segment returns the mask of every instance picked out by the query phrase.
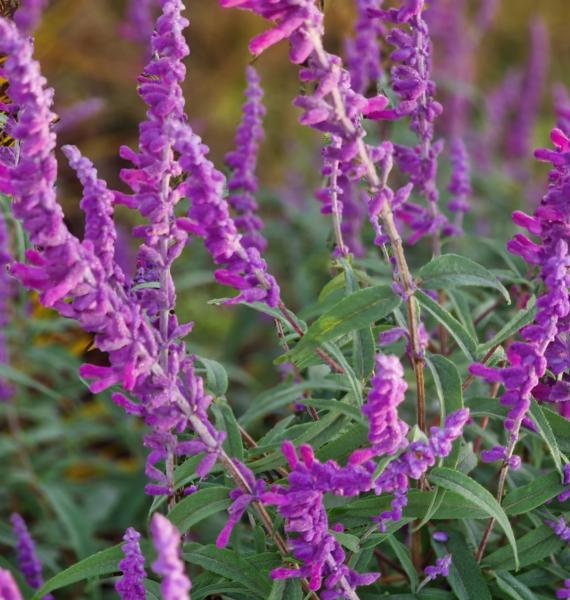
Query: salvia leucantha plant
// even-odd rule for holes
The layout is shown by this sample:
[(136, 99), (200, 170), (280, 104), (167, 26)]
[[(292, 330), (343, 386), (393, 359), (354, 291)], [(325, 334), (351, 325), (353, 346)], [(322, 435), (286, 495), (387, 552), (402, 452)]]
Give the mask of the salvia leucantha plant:
[[(135, 84), (147, 114), (139, 127), (138, 148), (120, 147), (122, 191), (113, 190), (75, 145), (58, 146), (54, 96), (34, 55), (34, 32), (47, 2), (25, 0), (8, 6), (0, 20), (2, 110), (0, 257), (0, 398), (8, 424), (0, 451), (23, 472), (8, 479), (15, 491), (0, 534), (0, 599), (7, 600), (53, 598), (329, 600), (390, 597), (464, 600), (570, 598), (570, 460), (570, 300), (570, 100), (562, 83), (554, 91), (556, 119), (548, 147), (533, 152), (550, 170), (542, 193), (511, 217), (520, 231), (505, 244), (478, 234), (477, 245), (462, 243), (485, 226), (476, 222), (474, 173), (488, 170), (504, 145), (506, 174), (528, 183), (530, 146), (545, 77), (548, 47), (544, 25), (533, 23), (527, 69), (511, 73), (483, 102), (465, 92), (474, 82), (474, 58), (498, 2), (480, 0), (473, 16), (465, 1), (356, 0), (356, 27), (337, 56), (324, 44), (324, 3), (314, 0), (219, 0), (222, 8), (246, 10), (268, 21), (265, 30), (250, 41), (242, 118), (224, 165), (213, 164), (206, 144), (192, 128), (184, 97), (187, 18), (182, 0), (132, 1), (121, 33), (145, 47), (146, 64)], [(276, 44), (286, 44), (301, 85), (292, 103), (320, 146), (321, 184), (314, 194), (333, 243), (324, 286), (311, 306), (292, 311), (272, 265), (257, 167), (264, 140), (264, 92), (257, 66)], [(209, 256), (211, 277), (228, 290), (215, 308), (262, 313), (255, 326), (269, 328), (277, 354), (274, 367), (282, 382), (259, 394), (247, 376), (247, 406), (234, 402), (225, 367), (193, 349), (191, 322), (181, 322), (175, 268), (191, 274), (200, 240)], [(144, 474), (125, 486), (119, 469), (101, 494), (96, 486), (85, 496), (52, 480), (52, 465), (36, 468), (29, 448), (47, 441), (27, 423), (50, 420), (51, 442), (81, 448), (82, 436), (97, 435), (96, 423), (78, 432), (72, 419), (54, 419), (46, 405), (87, 391), (112, 413), (117, 441), (146, 459)], [(36, 343), (60, 327), (59, 345), (70, 346), (68, 323), (77, 323), (81, 342), (97, 349), (97, 359), (83, 364), (64, 348), (50, 358), (65, 374), (40, 377), (12, 365), (10, 324), (23, 310)], [(81, 239), (70, 231), (57, 193), (59, 149), (81, 185), (84, 229)], [(137, 247), (133, 269), (124, 259), (125, 233), (113, 215), (118, 205), (138, 216), (130, 244)], [(464, 85), (439, 85), (438, 68)], [(500, 269), (477, 263), (478, 254), (501, 261)], [(475, 111), (486, 119), (478, 134), (471, 130)], [(31, 390), (43, 400), (32, 407), (21, 399)], [(49, 546), (55, 526), (65, 553)], [(45, 308), (60, 316), (34, 325)], [(95, 531), (106, 509), (107, 527)]]

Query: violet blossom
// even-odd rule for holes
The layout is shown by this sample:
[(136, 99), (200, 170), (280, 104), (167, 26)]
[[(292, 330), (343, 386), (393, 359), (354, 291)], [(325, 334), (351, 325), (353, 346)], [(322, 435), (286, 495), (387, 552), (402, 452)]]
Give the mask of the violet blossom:
[(372, 86), (376, 92), (376, 85), (383, 72), (380, 60), (380, 40), (385, 32), (382, 23), (375, 19), (370, 19), (369, 10), (377, 8), (382, 4), (382, 0), (357, 0), (357, 16), (355, 26), (355, 34), (353, 38), (348, 38), (345, 43), (346, 65), (351, 77), (351, 87), (358, 93), (365, 94)]
[(450, 155), (450, 159), (452, 171), (448, 189), (452, 195), (448, 205), (449, 210), (456, 215), (453, 224), (448, 225), (444, 231), (449, 235), (458, 235), (462, 233), (463, 216), (470, 210), (470, 205), (469, 200), (472, 193), (469, 156), (465, 145), (462, 138), (458, 137), (451, 140)]
[(371, 390), (368, 396), (368, 400), (362, 407), (363, 414), (368, 418), (369, 428), (368, 438), (372, 449), (377, 456), (394, 454), (407, 444), (406, 437), (409, 427), (398, 417), (398, 405), (404, 401), (405, 393), (407, 388), (401, 363), (397, 357), (378, 354), (376, 358), (376, 366), (375, 373), (371, 380)]
[(410, 176), (410, 180), (427, 201), (427, 208), (411, 203), (405, 203), (396, 213), (401, 220), (410, 226), (412, 233), (408, 242), (412, 244), (428, 233), (434, 236), (434, 250), (439, 253), (439, 232), (446, 222), (445, 217), (439, 213), (437, 205), (439, 197), (436, 180), (437, 174), (437, 158), (443, 147), (441, 140), (434, 143), (434, 122), (443, 110), (441, 104), (435, 100), (436, 86), (431, 77), (432, 50), (428, 26), (423, 16), (424, 0), (404, 1), (401, 7), (387, 10), (373, 10), (372, 14), (394, 24), (386, 39), (397, 48), (390, 57), (397, 63), (392, 70), (392, 87), (401, 100), (396, 107), (382, 112), (381, 117), (394, 119), (409, 115), (411, 120), (410, 127), (418, 139), (418, 144), (411, 148), (400, 145), (395, 146), (395, 158), (400, 169)]
[(510, 129), (506, 149), (511, 157), (517, 159), (524, 159), (530, 155), (531, 149), (533, 129), (536, 122), (546, 77), (548, 71), (549, 47), (548, 33), (544, 21), (536, 20), (530, 24), (530, 55), (520, 90), (517, 96), (518, 102), (515, 114), (515, 119)]
[[(34, 589), (38, 589), (43, 585), (42, 566), (37, 554), (35, 544), (24, 520), (19, 514), (13, 513), (10, 519), (12, 526), (13, 534), (16, 540), (16, 549), (18, 565), (23, 576), (27, 584)], [(53, 596), (50, 594), (43, 596), (44, 600), (53, 600)]]
[(226, 155), (225, 162), (233, 172), (228, 181), (229, 196), (228, 201), (237, 214), (235, 221), (238, 231), (243, 234), (242, 243), (244, 248), (254, 247), (261, 253), (266, 249), (267, 242), (261, 233), (263, 222), (257, 214), (258, 206), (255, 197), (258, 187), (256, 170), (259, 148), (264, 138), (263, 121), (266, 110), (262, 102), (263, 94), (259, 75), (253, 66), (248, 66), (246, 72), (247, 87), (246, 92), (247, 101), (243, 107), (243, 118), (237, 130), (236, 137), (236, 149)]
[(44, 10), (47, 6), (48, 0), (20, 0), (20, 6), (14, 15), (13, 20), (22, 32), (30, 35), (34, 32), (40, 21)]
[(281, 449), (288, 462), (291, 472), (288, 478), (288, 487), (275, 485), (261, 496), (265, 504), (275, 505), (285, 521), (285, 528), (293, 556), (302, 564), (296, 568), (279, 567), (271, 572), (273, 578), (307, 577), (311, 591), (321, 590), (318, 596), (324, 600), (332, 600), (340, 598), (354, 598), (354, 588), (363, 585), (371, 585), (380, 574), (358, 574), (345, 565), (345, 551), (329, 530), (328, 516), (323, 503), (324, 494), (328, 492), (345, 496), (357, 495), (362, 490), (369, 489), (373, 466), (352, 464), (342, 468), (332, 460), (323, 464), (317, 460), (311, 447), (305, 444), (299, 447), (299, 455), (291, 442), (285, 441)]
[(506, 458), (510, 458), (522, 424), (529, 411), (533, 392), (545, 374), (548, 367), (547, 349), (567, 327), (570, 304), (568, 293), (570, 258), (568, 254), (567, 213), (567, 190), (570, 180), (570, 141), (562, 131), (556, 129), (551, 133), (555, 151), (543, 149), (536, 151), (536, 158), (553, 163), (549, 187), (534, 215), (530, 216), (518, 211), (512, 214), (515, 223), (526, 228), (530, 234), (537, 238), (537, 243), (520, 233), (508, 244), (509, 251), (522, 257), (531, 265), (537, 265), (540, 269), (540, 276), (546, 287), (537, 301), (538, 310), (534, 322), (520, 330), (525, 342), (514, 342), (507, 350), (508, 366), (504, 368), (492, 368), (479, 364), (472, 364), (470, 372), (492, 382), (501, 382), (505, 388), (500, 403), (511, 407), (504, 425), (510, 433), (510, 443)]
[(151, 519), (150, 529), (154, 545), (157, 552), (157, 558), (152, 564), (153, 571), (162, 577), (161, 592), (163, 600), (189, 600), (190, 596), (191, 582), (187, 575), (184, 563), (181, 556), (181, 537), (179, 532), (173, 524), (165, 517), (159, 513), (155, 513)]
[(570, 578), (564, 580), (564, 587), (558, 590), (557, 589), (556, 596), (557, 598), (562, 600), (566, 600), (570, 599)]
[(398, 458), (389, 463), (379, 476), (373, 482), (373, 488), (376, 494), (388, 493), (393, 495), (390, 509), (382, 513), (375, 519), (378, 523), (381, 530), (385, 531), (388, 520), (396, 521), (401, 519), (408, 501), (409, 479), (418, 480), (435, 464), (437, 459), (447, 457), (452, 449), (453, 442), (462, 435), (463, 428), (469, 417), (469, 409), (461, 409), (447, 416), (443, 427), (432, 427), (427, 441), (419, 440), (411, 443)]
[(12, 575), (10, 572), (0, 567), (0, 597), (3, 600), (22, 600), (22, 596)]
[(115, 585), (115, 589), (119, 594), (121, 600), (145, 600), (146, 596), (144, 585), (144, 579), (146, 576), (144, 565), (145, 559), (141, 551), (139, 541), (141, 536), (135, 529), (130, 528), (125, 532), (123, 549), (124, 557), (119, 563), (119, 568), (122, 572), (122, 576)]
[(554, 107), (557, 119), (557, 127), (562, 130), (565, 134), (570, 136), (570, 95), (567, 89), (562, 83), (557, 83), (553, 89), (554, 103)]
[(439, 577), (446, 577), (449, 575), (449, 571), (452, 561), (452, 555), (446, 555), (442, 557), (437, 559), (435, 565), (428, 566), (423, 570), (427, 577), (422, 584), (432, 581)]
[(126, 19), (120, 28), (121, 34), (128, 39), (146, 44), (150, 38), (153, 30), (155, 20), (153, 13), (158, 1), (156, 0), (129, 0)]

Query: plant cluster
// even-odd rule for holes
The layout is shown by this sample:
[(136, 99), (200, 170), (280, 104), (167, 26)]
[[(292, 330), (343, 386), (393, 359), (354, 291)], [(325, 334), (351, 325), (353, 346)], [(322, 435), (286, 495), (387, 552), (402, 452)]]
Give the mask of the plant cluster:
[[(546, 191), (525, 211), (515, 210), (512, 221), (522, 229), (507, 244), (479, 237), (502, 267), (489, 269), (466, 255), (468, 233), (478, 227), (474, 175), (502, 159), (506, 176), (529, 182), (528, 156), (546, 69), (546, 30), (535, 24), (528, 69), (487, 96), (487, 126), (474, 129), (474, 100), (465, 91), (473, 82), (473, 56), (493, 17), (496, 2), (480, 0), (474, 17), (460, 0), (356, 0), (357, 25), (341, 56), (326, 50), (323, 5), (315, 0), (219, 0), (222, 8), (248, 10), (269, 23), (248, 45), (255, 59), (277, 44), (288, 43), (290, 61), (297, 67), (302, 90), (292, 103), (321, 146), (321, 184), (315, 194), (332, 240), (325, 283), (310, 305), (294, 311), (287, 305), (288, 284), (278, 281), (267, 250), (273, 242), (262, 218), (263, 196), (256, 173), (267, 115), (261, 78), (253, 63), (247, 66), (244, 112), (223, 171), (208, 158), (209, 148), (192, 127), (181, 86), (186, 79), (187, 21), (182, 0), (132, 1), (122, 34), (145, 45), (147, 62), (138, 79), (138, 93), (146, 108), (136, 148), (120, 147), (122, 190), (113, 190), (76, 146), (58, 147), (52, 92), (34, 55), (34, 33), (47, 2), (24, 0), (13, 16), (0, 17), (0, 75), (7, 91), (0, 106), (5, 142), (0, 149), (0, 188), (4, 211), (0, 224), (0, 397), (8, 425), (3, 452), (17, 456), (13, 485), (11, 527), (0, 534), (13, 551), (0, 560), (0, 600), (76, 597), (177, 600), (219, 598), (267, 600), (409, 598), (472, 600), (570, 598), (569, 550), (570, 450), (570, 102), (562, 86), (556, 89), (557, 126), (552, 128), (551, 147), (535, 150), (535, 157), (550, 166)], [(257, 312), (256, 327), (274, 328), (280, 384), (252, 398), (253, 383), (245, 409), (233, 402), (226, 369), (191, 346), (193, 322), (183, 322), (176, 269), (194, 270), (193, 252), (201, 240), (209, 257), (211, 278), (233, 292), (213, 302), (219, 309)], [(61, 423), (50, 410), (21, 400), (24, 388), (46, 396), (44, 404), (87, 393), (113, 415), (113, 469), (126, 446), (145, 449), (144, 476), (121, 482), (121, 470), (101, 493), (90, 487), (88, 506), (77, 507), (71, 487), (38, 470), (31, 452), (35, 422)], [(39, 354), (66, 374), (35, 374), (11, 366), (10, 321), (26, 310), (37, 329), (43, 309), (51, 311), (41, 335), (73, 333), (98, 351), (67, 364), (70, 341), (59, 338), (60, 358)], [(84, 231), (79, 237), (69, 229), (58, 193), (58, 149), (81, 184)], [(33, 519), (33, 507), (63, 523), (76, 559), (35, 543), (24, 517), (49, 538), (52, 524)], [(129, 209), (138, 220), (127, 243), (137, 246), (134, 269), (120, 257), (125, 237), (115, 213)], [(96, 421), (86, 417), (84, 430), (64, 423), (59, 435), (98, 435)], [(439, 63), (464, 85), (438, 90)], [(115, 545), (102, 543), (121, 523), (125, 537)], [(102, 521), (112, 525), (99, 536), (95, 528)], [(453, 51), (436, 56), (436, 44)], [(106, 520), (97, 516), (109, 502)]]

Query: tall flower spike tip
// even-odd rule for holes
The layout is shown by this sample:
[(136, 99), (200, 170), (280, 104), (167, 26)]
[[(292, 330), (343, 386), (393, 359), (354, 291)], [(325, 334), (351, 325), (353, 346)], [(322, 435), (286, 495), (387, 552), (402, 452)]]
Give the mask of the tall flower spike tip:
[(162, 577), (161, 592), (164, 600), (190, 600), (191, 583), (185, 571), (185, 566), (181, 557), (181, 540), (180, 533), (168, 519), (159, 513), (155, 513), (152, 519), (150, 527), (153, 542), (158, 555), (157, 559), (152, 565), (153, 571)]
[(32, 34), (40, 23), (44, 10), (47, 6), (49, 0), (21, 0), (20, 8), (16, 12), (14, 16), (14, 20), (18, 27), (23, 33)]
[(144, 565), (145, 561), (141, 551), (139, 541), (141, 536), (134, 528), (128, 528), (124, 536), (123, 552), (124, 557), (119, 563), (119, 567), (122, 573), (122, 577), (116, 583), (115, 588), (122, 600), (145, 600), (146, 596), (145, 588), (143, 583), (146, 576)]
[(382, 0), (357, 0), (357, 17), (355, 25), (355, 36), (346, 40), (345, 49), (347, 68), (350, 74), (352, 87), (356, 92), (364, 94), (374, 86), (374, 90), (382, 74), (382, 69), (380, 61), (380, 40), (386, 31), (382, 22), (377, 19), (370, 19), (369, 10), (377, 8), (382, 4)]
[(147, 44), (151, 36), (154, 25), (153, 10), (159, 2), (156, 0), (129, 0), (125, 21), (121, 24), (120, 31), (123, 36), (127, 39), (145, 44)]
[[(15, 513), (10, 518), (16, 543), (16, 550), (19, 568), (25, 580), (31, 588), (38, 589), (43, 585), (42, 570), (42, 566), (36, 552), (35, 544), (30, 534), (23, 518), (19, 514)], [(52, 595), (44, 596), (44, 600), (53, 600)]]
[(247, 87), (246, 92), (247, 101), (243, 107), (243, 118), (237, 130), (235, 143), (237, 148), (225, 156), (225, 162), (233, 172), (228, 181), (229, 196), (228, 201), (237, 214), (235, 221), (237, 229), (243, 236), (241, 242), (244, 248), (255, 247), (260, 253), (265, 250), (267, 243), (260, 231), (264, 225), (261, 219), (257, 214), (258, 206), (255, 197), (258, 187), (256, 172), (257, 161), (260, 145), (264, 139), (263, 120), (266, 110), (263, 104), (263, 91), (261, 87), (259, 75), (253, 66), (248, 66), (246, 72)]
[(0, 599), (5, 600), (23, 600), (22, 596), (12, 575), (10, 572), (4, 569), (0, 568)]

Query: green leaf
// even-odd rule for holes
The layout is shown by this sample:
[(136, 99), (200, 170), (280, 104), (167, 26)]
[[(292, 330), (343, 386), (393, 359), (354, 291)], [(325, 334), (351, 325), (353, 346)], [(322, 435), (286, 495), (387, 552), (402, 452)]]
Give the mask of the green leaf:
[(559, 472), (562, 474), (562, 461), (558, 444), (555, 436), (549, 422), (545, 416), (542, 409), (534, 399), (531, 399), (531, 404), (529, 413), (533, 421), (537, 428), (540, 435), (546, 444)]
[(533, 592), (525, 585), (507, 571), (499, 571), (494, 573), (498, 587), (510, 597), (514, 600), (537, 600), (537, 598)]
[[(522, 567), (539, 563), (543, 559), (558, 551), (562, 547), (564, 543), (553, 531), (549, 526), (543, 524), (518, 539), (518, 546), (520, 565)], [(488, 568), (499, 570), (515, 570), (516, 566), (511, 546), (504, 546), (487, 556), (483, 561), (482, 566)]]
[(570, 427), (567, 419), (542, 405), (541, 409), (543, 414), (546, 418), (551, 428), (560, 450), (566, 453), (570, 453)]
[(493, 338), (486, 342), (479, 345), (478, 352), (479, 356), (483, 355), (491, 349), (512, 336), (518, 333), (522, 328), (533, 320), (536, 313), (536, 298), (532, 297), (528, 303), (526, 308), (518, 311), (509, 322), (505, 324), (497, 334)]
[[(245, 559), (237, 552), (209, 545), (200, 547), (193, 551), (183, 553), (183, 557), (186, 561), (200, 566), (210, 572), (218, 574), (232, 582), (238, 582), (249, 590), (251, 597), (259, 598), (265, 600), (271, 591), (271, 580), (265, 576), (253, 559), (249, 560)], [(275, 564), (280, 564), (277, 555), (273, 555)]]
[(415, 296), (424, 309), (426, 310), (439, 322), (448, 330), (469, 361), (474, 361), (477, 350), (477, 343), (459, 321), (452, 316), (448, 311), (443, 308), (429, 296), (421, 290), (417, 290)]
[[(440, 355), (430, 355), (426, 357), (426, 362), (431, 372), (440, 402), (441, 410), (441, 421), (444, 422), (445, 416), (463, 408), (463, 397), (461, 379), (455, 365), (448, 359)], [(447, 491), (442, 488), (438, 488), (432, 504), (422, 521), (416, 526), (418, 530), (426, 524), (437, 511), (443, 501)], [(461, 449), (461, 439), (456, 439), (453, 445), (452, 451), (443, 461), (443, 465), (454, 469), (457, 465)]]
[(479, 567), (474, 558), (473, 553), (468, 547), (463, 538), (458, 532), (451, 530), (447, 532), (449, 537), (445, 548), (440, 544), (434, 543), (438, 556), (441, 557), (446, 554), (452, 554), (452, 562), (449, 573), (448, 580), (453, 591), (460, 600), (492, 600), (491, 594)]
[(362, 380), (368, 380), (374, 368), (375, 346), (375, 339), (371, 328), (366, 328), (361, 330), (353, 332), (353, 361), (354, 369), (358, 377)]
[(309, 381), (297, 384), (284, 383), (279, 385), (264, 392), (254, 399), (250, 406), (246, 411), (238, 420), (245, 428), (254, 421), (261, 418), (302, 398), (303, 392), (307, 390), (329, 390), (334, 391), (341, 390), (345, 391), (349, 389), (347, 385), (330, 379), (324, 380), (318, 381)]
[(168, 515), (169, 520), (178, 528), (181, 533), (186, 532), (200, 522), (209, 517), (228, 508), (231, 503), (229, 496), (230, 489), (223, 487), (217, 486), (203, 489), (196, 492), (179, 501)]
[(89, 520), (85, 518), (85, 514), (61, 486), (57, 486), (50, 484), (40, 484), (45, 496), (49, 501), (56, 515), (66, 531), (70, 543), (79, 558), (84, 558), (92, 554), (94, 548), (92, 538), (92, 526)]
[(560, 494), (564, 489), (565, 486), (561, 483), (561, 476), (556, 472), (534, 479), (530, 483), (514, 489), (506, 495), (503, 500), (502, 505), (506, 513), (510, 515), (516, 515), (523, 514), (543, 505), (544, 503)]
[(244, 458), (244, 453), (241, 435), (238, 424), (232, 409), (225, 401), (214, 404), (212, 408), (217, 414), (219, 426), (227, 435), (224, 444), (229, 451), (229, 455), (243, 462)]
[(113, 573), (118, 572), (118, 563), (123, 557), (122, 547), (118, 545), (93, 554), (59, 573), (45, 583), (34, 595), (31, 600), (39, 600), (49, 593), (76, 583), (90, 578)]
[(455, 254), (446, 254), (433, 259), (419, 271), (420, 285), (428, 289), (452, 289), (465, 286), (471, 286), (493, 288), (499, 291), (508, 303), (510, 303), (510, 296), (503, 284), (488, 270), (472, 260)]
[(397, 540), (396, 540), (394, 536), (389, 536), (386, 541), (389, 545), (396, 556), (400, 565), (404, 570), (410, 582), (412, 591), (415, 592), (419, 582), (417, 572), (411, 559), (409, 551), (407, 547)]
[(206, 371), (206, 387), (214, 396), (219, 397), (226, 394), (228, 387), (228, 376), (224, 367), (217, 361), (196, 356), (200, 363), (202, 363)]
[(395, 294), (389, 286), (377, 286), (357, 291), (344, 298), (314, 322), (309, 328), (304, 336), (288, 355), (291, 360), (297, 361), (305, 354), (313, 350), (326, 342), (334, 340), (343, 335), (369, 327), (373, 323), (387, 316), (401, 303), (401, 299)]
[[(471, 501), (463, 496), (453, 492), (448, 492), (443, 503), (432, 518), (437, 519), (485, 519), (489, 513), (475, 501)], [(345, 516), (371, 518), (390, 508), (392, 498), (388, 495), (360, 498), (343, 506), (332, 509), (332, 514), (334, 518)], [(424, 517), (433, 501), (436, 492), (427, 492), (416, 490), (410, 490), (408, 496), (408, 504), (404, 510), (404, 516), (409, 518), (420, 519)]]
[(493, 517), (504, 531), (508, 540), (512, 547), (516, 563), (518, 564), (518, 558), (516, 540), (510, 523), (504, 511), (492, 494), (471, 478), (464, 474), (445, 467), (433, 469), (429, 476), (430, 480), (437, 485), (443, 487), (460, 495), (466, 499), (478, 505), (487, 512), (489, 516)]

